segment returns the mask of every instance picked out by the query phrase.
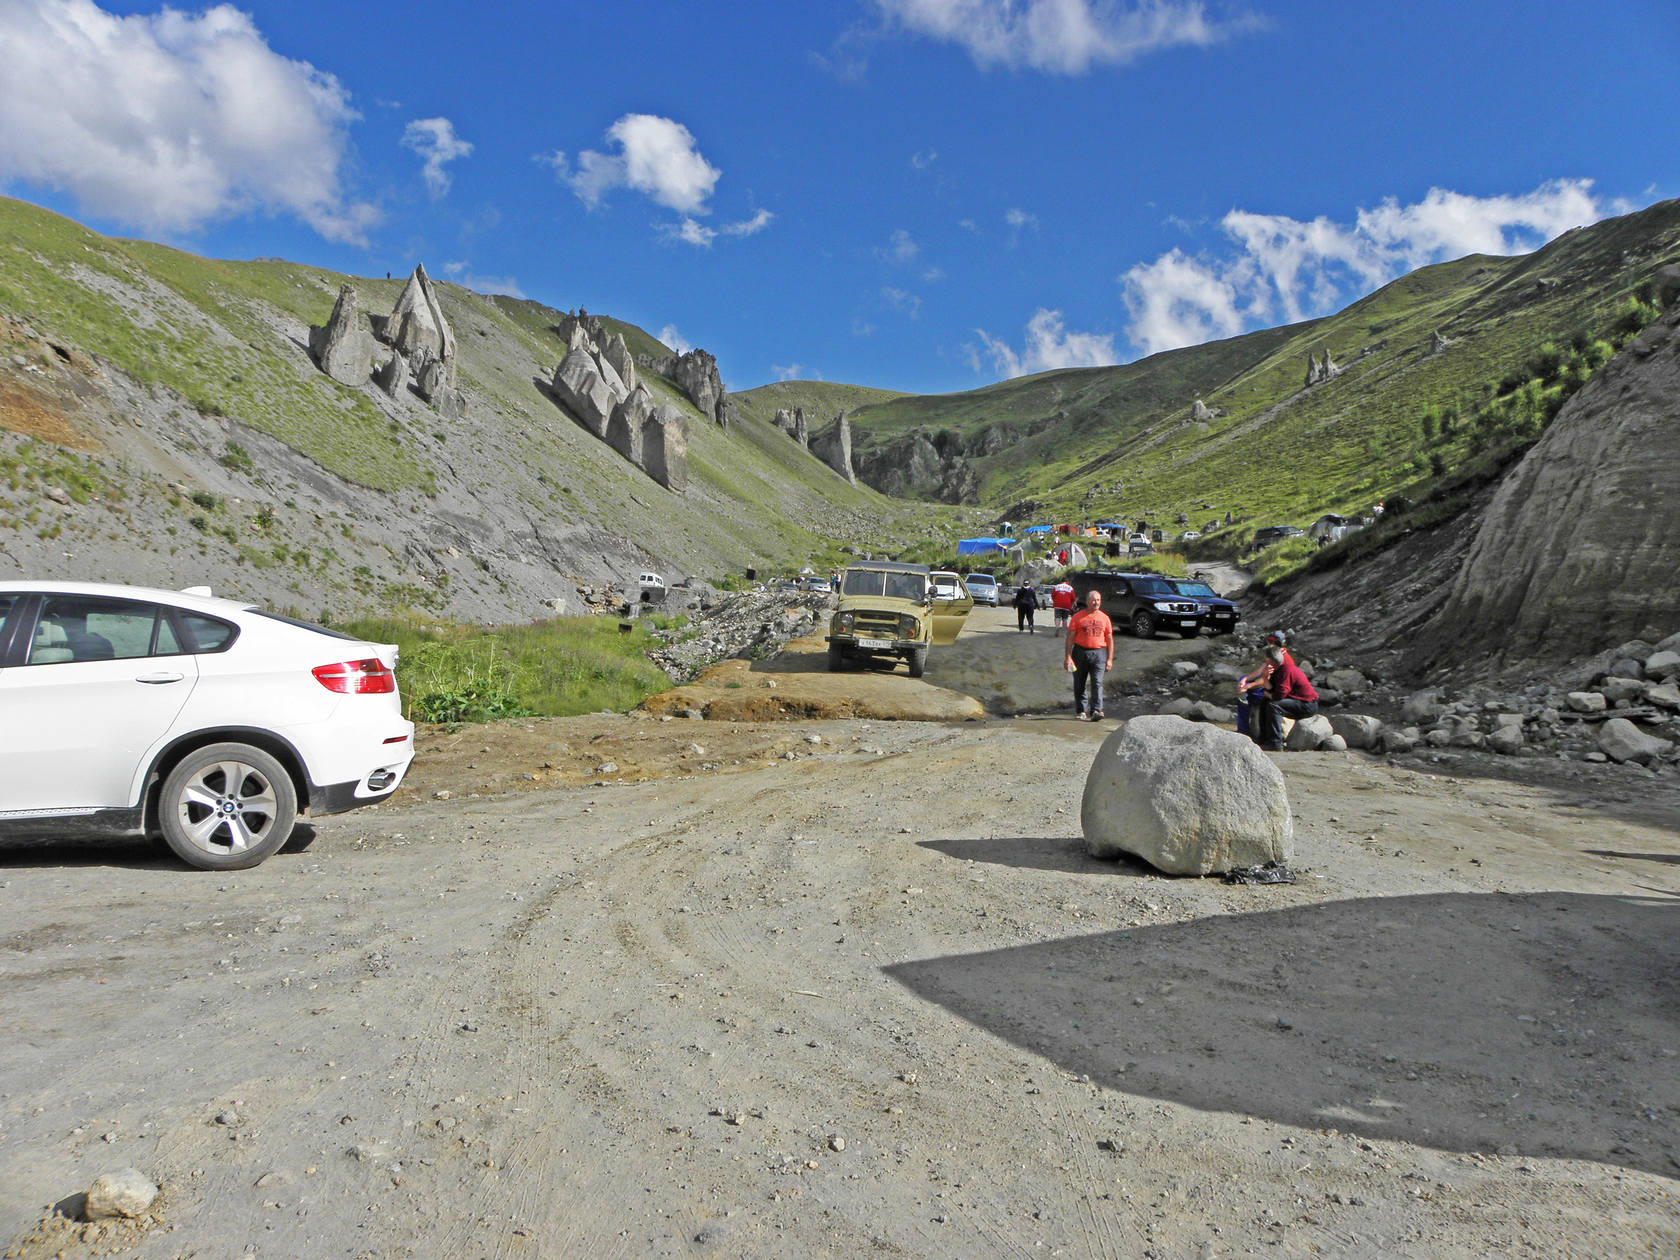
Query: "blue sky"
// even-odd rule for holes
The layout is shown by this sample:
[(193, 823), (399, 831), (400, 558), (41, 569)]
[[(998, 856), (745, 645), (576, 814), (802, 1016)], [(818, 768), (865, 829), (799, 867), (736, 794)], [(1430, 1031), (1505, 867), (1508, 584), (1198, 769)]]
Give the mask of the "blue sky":
[(247, 3), (210, 8), (65, 0), (0, 0), (0, 187), (112, 233), (145, 236), (216, 257), (281, 256), (359, 275), (406, 271), (418, 260), (443, 279), (626, 318), (675, 343), (712, 350), (733, 390), (793, 376), (943, 393), (1051, 367), (1106, 363), (1327, 312), (1416, 265), (1469, 252), (1522, 252), (1572, 226), (1680, 194), (1671, 71), (1680, 57), (1680, 5), (1671, 0), (1417, 0), (1352, 4), (1313, 0), (882, 0), (558, 3)]

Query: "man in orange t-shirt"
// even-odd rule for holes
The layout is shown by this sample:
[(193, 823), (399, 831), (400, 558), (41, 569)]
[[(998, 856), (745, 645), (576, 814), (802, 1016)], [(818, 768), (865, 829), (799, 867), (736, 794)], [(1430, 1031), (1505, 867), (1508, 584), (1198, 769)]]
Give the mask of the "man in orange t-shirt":
[[(1073, 673), (1076, 714), (1079, 720), (1099, 720), (1103, 718), (1103, 674), (1112, 669), (1114, 651), (1113, 628), (1110, 618), (1101, 611), (1101, 594), (1093, 589), (1086, 595), (1086, 607), (1074, 613), (1069, 625), (1065, 648), (1065, 669)], [(1088, 689), (1091, 703), (1087, 705)]]

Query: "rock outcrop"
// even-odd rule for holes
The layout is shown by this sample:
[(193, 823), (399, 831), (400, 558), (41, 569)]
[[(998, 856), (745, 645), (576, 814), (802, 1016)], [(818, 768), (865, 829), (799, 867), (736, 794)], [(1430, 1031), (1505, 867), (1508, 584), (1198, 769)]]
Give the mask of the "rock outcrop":
[(850, 423), (845, 414), (840, 413), (829, 428), (809, 440), (809, 450), (848, 481), (855, 484), (857, 479), (852, 462), (852, 436)]
[(347, 385), (361, 385), (369, 379), (374, 349), (372, 332), (358, 308), (358, 293), (352, 285), (344, 284), (341, 288), (326, 325), (311, 327), (308, 334), (309, 351), (322, 371), (333, 379)]
[(1309, 352), (1307, 369), (1304, 385), (1310, 387), (1329, 380), (1340, 374), (1342, 369), (1332, 361), (1328, 348), (1324, 348), (1321, 361)]
[(681, 389), (702, 413), (720, 426), (727, 426), (730, 417), (726, 391), (719, 375), (715, 358), (705, 350), (695, 349), (682, 354), (662, 357), (636, 356), (636, 363), (663, 376)]
[(634, 362), (620, 333), (608, 330), (598, 317), (566, 316), (555, 329), (570, 346), (550, 382), (551, 393), (585, 430), (603, 441), (661, 485), (680, 493), (686, 488), (687, 419), (674, 406), (656, 405), (653, 395), (638, 378)]
[(657, 483), (679, 493), (686, 489), (687, 422), (681, 412), (667, 404), (661, 404), (644, 423), (642, 431), (642, 467)]
[[(456, 341), (422, 265), (417, 265), (389, 316), (361, 316), (355, 288), (343, 285), (327, 324), (309, 329), (309, 352), (325, 374), (346, 385), (361, 386), (371, 381), (393, 399), (403, 399), (410, 388), (447, 418), (456, 419), (464, 415), (465, 399), (456, 386)], [(393, 353), (375, 368), (376, 343), (391, 347)]]
[(801, 445), (810, 448), (810, 430), (802, 406), (789, 409), (779, 409), (774, 413), (773, 423)]
[(1224, 416), (1225, 412), (1222, 408), (1210, 407), (1200, 398), (1196, 398), (1193, 404), (1191, 416), (1193, 421), (1199, 423), (1205, 423)]
[(1218, 728), (1169, 716), (1143, 716), (1132, 719), (1102, 743), (1086, 780), (1080, 813), (1088, 851), (1099, 858), (1130, 854), (1169, 874), (1202, 875), (1271, 862), (1287, 862), (1292, 855), (1293, 825), (1282, 773), (1249, 739)]
[(1573, 661), (1630, 639), (1659, 640), (1680, 623), (1680, 531), (1673, 526), (1680, 509), (1680, 308), (1650, 325), (1567, 402), (1547, 430), (1497, 489), (1445, 602), (1420, 633), (1412, 664), (1453, 664), (1485, 644), (1506, 661)]

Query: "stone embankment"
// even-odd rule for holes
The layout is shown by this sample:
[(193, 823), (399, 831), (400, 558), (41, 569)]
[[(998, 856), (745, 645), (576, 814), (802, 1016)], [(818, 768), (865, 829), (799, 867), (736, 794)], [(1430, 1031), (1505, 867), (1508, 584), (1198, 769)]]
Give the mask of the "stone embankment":
[[(1680, 632), (1655, 643), (1631, 641), (1515, 690), (1475, 683), (1453, 691), (1437, 687), (1402, 693), (1354, 668), (1326, 659), (1297, 661), (1319, 690), (1321, 715), (1295, 724), (1286, 741), (1288, 751), (1355, 750), (1386, 754), (1476, 751), (1523, 757), (1548, 756), (1580, 761), (1634, 763), (1660, 773), (1673, 774), (1680, 759)], [(1175, 696), (1157, 711), (1201, 722), (1228, 723), (1235, 717), (1234, 681), (1243, 675), (1243, 647), (1233, 644), (1221, 652), (1229, 659), (1204, 665), (1182, 660), (1172, 667)]]

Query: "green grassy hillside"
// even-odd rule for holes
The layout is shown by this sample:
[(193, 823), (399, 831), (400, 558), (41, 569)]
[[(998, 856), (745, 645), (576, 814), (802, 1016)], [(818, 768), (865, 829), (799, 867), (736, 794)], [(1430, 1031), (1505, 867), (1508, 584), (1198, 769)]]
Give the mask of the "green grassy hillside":
[[(62, 383), (57, 404), (77, 412), (79, 394), (101, 403), (78, 419), (90, 455), (29, 453), (19, 469), (80, 461), (147, 520), (128, 522), (125, 543), (167, 553), (159, 567), (249, 577), (251, 593), (276, 602), (378, 612), (399, 600), (471, 616), (527, 614), (570, 584), (600, 584), (651, 564), (684, 575), (721, 578), (751, 566), (770, 572), (837, 563), (845, 543), (881, 551), (952, 533), (953, 512), (937, 505), (895, 501), (840, 477), (749, 408), (727, 430), (704, 418), (674, 386), (652, 372), (643, 374), (656, 399), (689, 416), (688, 490), (669, 492), (571, 420), (544, 389), (564, 351), (554, 329), (563, 313), (536, 302), (483, 295), (435, 281), (439, 301), (456, 334), (466, 416), (453, 422), (413, 398), (388, 399), (370, 385), (345, 386), (319, 372), (307, 354), (308, 327), (326, 322), (342, 283), (354, 283), (364, 312), (387, 313), (407, 280), (345, 276), (281, 260), (217, 261), (151, 243), (109, 239), (31, 204), (0, 198), (0, 332), (66, 347), (64, 363), (95, 361), (140, 388), (145, 416), (109, 413), (114, 399), (95, 378)], [(47, 482), (19, 472), (0, 507), (0, 547), (33, 571), (74, 551), (73, 576), (101, 575), (102, 550), (117, 573), (118, 535), (72, 519), (62, 526), (90, 537), (50, 549), (55, 530), (32, 504)], [(25, 442), (59, 442), (34, 401), (28, 422), (4, 397), (31, 398), (63, 368), (46, 353), (47, 373), (0, 361), (0, 456)], [(184, 533), (157, 501), (200, 491), (217, 504), (218, 520)], [(636, 354), (663, 355), (669, 349), (636, 325), (608, 319)], [(315, 560), (306, 568), (274, 556), (297, 557), (306, 547)], [(114, 435), (126, 457), (98, 453)]]
[[(1328, 318), (1165, 353), (1119, 367), (1050, 372), (952, 396), (904, 396), (864, 406), (852, 416), (860, 461), (918, 433), (940, 448), (996, 448), (972, 457), (978, 501), (999, 510), (1032, 498), (1046, 515), (1207, 516), (1204, 505), (1301, 524), (1325, 511), (1351, 511), (1418, 487), (1473, 452), (1468, 438), (1427, 437), (1425, 412), (1467, 418), (1496, 400), (1502, 383), (1549, 342), (1586, 344), (1610, 334), (1657, 267), (1680, 251), (1680, 203), (1672, 201), (1571, 233), (1524, 257), (1471, 257), (1418, 270)], [(1307, 356), (1327, 349), (1342, 371), (1334, 379), (1304, 390)], [(1225, 414), (1198, 424), (1190, 412), (1197, 397)], [(1435, 350), (1437, 331), (1449, 344)]]

